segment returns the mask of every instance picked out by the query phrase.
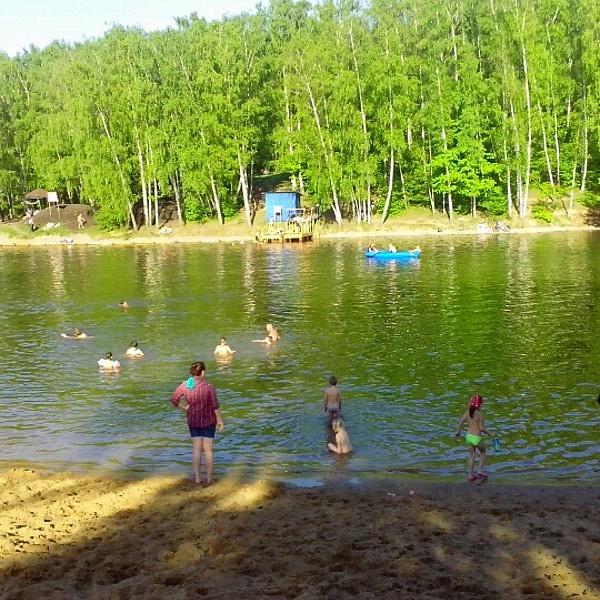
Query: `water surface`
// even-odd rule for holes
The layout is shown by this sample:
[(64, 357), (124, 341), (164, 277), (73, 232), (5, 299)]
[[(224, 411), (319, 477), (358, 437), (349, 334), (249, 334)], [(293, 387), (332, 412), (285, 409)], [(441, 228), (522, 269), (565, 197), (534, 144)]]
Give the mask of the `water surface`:
[[(461, 480), (465, 475), (466, 447), (451, 434), (472, 393), (482, 394), (488, 428), (500, 433), (502, 452), (490, 454), (489, 471), (497, 482), (598, 483), (600, 458), (599, 351), (600, 235), (593, 233), (538, 233), (393, 240), (399, 248), (420, 245), (424, 252), (418, 262), (375, 262), (362, 256), (363, 241), (323, 241), (314, 245), (201, 244), (168, 246), (4, 248), (0, 250), (0, 360), (2, 463), (59, 469), (154, 473), (189, 473), (190, 447), (183, 415), (168, 404), (170, 393), (186, 376), (190, 361), (205, 360), (221, 401), (226, 428), (216, 441), (216, 467), (219, 474), (270, 476), (313, 484), (333, 475)], [(326, 452), (328, 433), (322, 408), (323, 391), (331, 372), (338, 376), (343, 394), (345, 422), (356, 452), (342, 461)], [(119, 374), (100, 374), (95, 361), (110, 350), (123, 364)], [(283, 340), (270, 349), (251, 341), (264, 336), (265, 323), (274, 322)], [(230, 361), (216, 361), (212, 351), (223, 334), (237, 351)], [(94, 337), (85, 341), (64, 340), (59, 333), (78, 326)], [(131, 340), (137, 340), (146, 355), (138, 361), (123, 356)], [(125, 298), (131, 307), (121, 312), (117, 303)]]

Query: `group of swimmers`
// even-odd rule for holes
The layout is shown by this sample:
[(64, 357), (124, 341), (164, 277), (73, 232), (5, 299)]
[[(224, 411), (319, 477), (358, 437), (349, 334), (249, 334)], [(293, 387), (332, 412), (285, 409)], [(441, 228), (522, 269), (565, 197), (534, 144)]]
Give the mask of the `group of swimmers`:
[[(468, 408), (459, 421), (455, 436), (460, 436), (463, 427), (467, 424), (467, 432), (464, 438), (469, 448), (468, 475), (468, 482), (487, 482), (488, 475), (483, 471), (486, 455), (486, 449), (483, 439), (483, 435), (493, 435), (484, 428), (484, 418), (481, 409), (484, 399), (479, 395), (474, 395), (470, 399)], [(352, 446), (342, 418), (342, 396), (336, 376), (330, 375), (324, 397), (324, 410), (327, 414), (334, 436), (334, 442), (328, 442), (327, 446), (330, 451), (340, 455), (352, 453)], [(107, 371), (117, 371), (121, 368), (119, 361), (114, 358), (112, 352), (106, 352), (103, 358), (98, 360), (98, 364), (101, 369)], [(252, 341), (269, 345), (274, 344), (280, 340), (279, 331), (269, 322), (266, 326), (267, 336)], [(231, 348), (226, 338), (222, 336), (214, 351), (215, 356), (232, 356), (236, 351)], [(132, 341), (124, 355), (130, 357), (140, 357), (144, 356), (137, 341)], [(90, 339), (88, 335), (79, 328), (75, 328), (72, 334), (61, 333), (62, 337), (70, 339)], [(121, 309), (128, 308), (128, 304), (123, 300), (119, 304)], [(477, 472), (475, 472), (475, 460), (479, 457)], [(600, 404), (600, 395), (598, 400)]]

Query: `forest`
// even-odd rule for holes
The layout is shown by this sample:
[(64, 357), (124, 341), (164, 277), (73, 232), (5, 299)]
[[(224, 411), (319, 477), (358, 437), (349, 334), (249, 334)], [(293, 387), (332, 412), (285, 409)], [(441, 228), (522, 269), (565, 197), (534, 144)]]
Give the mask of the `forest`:
[(12, 57), (0, 52), (0, 213), (12, 216), (22, 211), (22, 195), (35, 187), (56, 190), (63, 201), (91, 204), (101, 229), (156, 225), (160, 202), (171, 201), (181, 222), (224, 221), (241, 212), (250, 225), (254, 203), (264, 174), (283, 173), (308, 205), (317, 205), (340, 224), (344, 218), (369, 221), (399, 215), (410, 206), (422, 206), (451, 220), (458, 214), (547, 218), (557, 208), (569, 215), (575, 202), (600, 205), (600, 3), (596, 0), (328, 0), (272, 0), (254, 12), (208, 22), (194, 14), (175, 18), (173, 27), (155, 33), (116, 25), (100, 38), (73, 44), (57, 41), (42, 49), (33, 46)]

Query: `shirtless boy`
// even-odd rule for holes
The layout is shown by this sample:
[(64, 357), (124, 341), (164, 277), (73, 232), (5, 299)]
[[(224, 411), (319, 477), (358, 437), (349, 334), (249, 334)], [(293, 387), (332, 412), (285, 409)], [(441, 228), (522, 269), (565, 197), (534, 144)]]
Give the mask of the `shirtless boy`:
[(328, 414), (329, 420), (338, 419), (341, 415), (341, 407), (342, 403), (341, 392), (337, 385), (338, 382), (336, 377), (333, 375), (329, 377), (329, 384), (325, 391), (324, 402), (324, 409)]

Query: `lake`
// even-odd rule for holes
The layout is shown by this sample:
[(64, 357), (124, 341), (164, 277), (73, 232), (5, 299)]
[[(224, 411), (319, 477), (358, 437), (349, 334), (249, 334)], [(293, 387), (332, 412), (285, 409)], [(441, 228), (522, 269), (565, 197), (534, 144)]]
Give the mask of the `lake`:
[[(226, 428), (215, 442), (215, 476), (272, 477), (312, 486), (332, 476), (352, 480), (377, 477), (463, 481), (466, 477), (467, 446), (452, 435), (472, 393), (482, 394), (487, 428), (499, 434), (501, 452), (488, 452), (490, 480), (506, 483), (597, 484), (600, 471), (600, 364), (600, 235), (594, 231), (553, 233), (447, 236), (393, 240), (400, 249), (419, 244), (424, 252), (417, 262), (377, 262), (362, 255), (366, 240), (322, 240), (314, 245), (180, 244), (153, 246), (94, 246), (14, 247), (0, 249), (1, 320), (0, 357), (2, 464), (58, 470), (191, 474), (191, 447), (184, 417), (167, 402), (193, 360), (204, 360), (219, 396)], [(328, 430), (323, 410), (323, 392), (332, 373), (338, 377), (343, 396), (344, 421), (356, 452), (342, 460), (327, 453)], [(119, 374), (100, 373), (95, 362), (109, 350), (122, 362)], [(283, 340), (271, 348), (255, 342), (270, 321), (278, 328)], [(237, 353), (228, 361), (214, 359), (213, 350), (223, 334)], [(59, 334), (78, 326), (92, 337), (86, 340), (66, 340)], [(134, 339), (146, 356), (128, 360), (123, 354)], [(121, 299), (130, 303), (128, 310), (119, 309)]]

